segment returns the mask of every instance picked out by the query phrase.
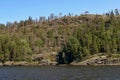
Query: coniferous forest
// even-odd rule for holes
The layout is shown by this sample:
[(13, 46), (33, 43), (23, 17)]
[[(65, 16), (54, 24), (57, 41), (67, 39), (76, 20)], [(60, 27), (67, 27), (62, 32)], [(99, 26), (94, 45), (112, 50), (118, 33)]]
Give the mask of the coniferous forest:
[(52, 13), (48, 18), (47, 16), (47, 18), (43, 16), (38, 19), (32, 19), (32, 17), (27, 18), (29, 19), (19, 21), (19, 22), (16, 21), (12, 23), (10, 22), (5, 23), (7, 24), (0, 24), (0, 61), (4, 61), (2, 62), (9, 61), (31, 61), (32, 55), (39, 54), (43, 54), (44, 56), (44, 52), (55, 52), (58, 54), (59, 58), (57, 59), (58, 63), (70, 63), (74, 61), (80, 61), (92, 55), (101, 53), (108, 54), (120, 54), (120, 16), (119, 11), (120, 10), (117, 9), (110, 11), (101, 15), (97, 14), (91, 14), (87, 11), (83, 14), (78, 15), (74, 15), (70, 13), (67, 15), (62, 15), (62, 13), (56, 16), (56, 15)]

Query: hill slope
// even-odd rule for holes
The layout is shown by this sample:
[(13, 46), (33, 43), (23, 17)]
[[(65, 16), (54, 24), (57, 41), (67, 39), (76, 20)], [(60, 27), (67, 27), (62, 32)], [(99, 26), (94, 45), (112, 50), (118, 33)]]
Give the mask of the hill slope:
[(57, 17), (53, 15), (52, 15), (47, 19), (44, 17), (40, 17), (40, 19), (38, 20), (34, 20), (30, 17), (29, 16), (28, 20), (17, 22), (11, 23), (7, 23), (7, 25), (1, 24), (0, 25), (0, 61), (4, 62), (9, 61), (26, 61), (30, 62), (33, 61), (33, 55), (55, 52), (58, 56), (56, 57), (57, 61), (59, 64), (70, 63), (73, 61), (80, 61), (92, 55), (100, 53), (104, 53), (111, 54), (115, 53), (119, 54), (120, 52), (120, 17), (119, 12), (117, 13), (112, 11), (103, 15), (84, 14), (73, 16), (70, 15), (66, 16)]

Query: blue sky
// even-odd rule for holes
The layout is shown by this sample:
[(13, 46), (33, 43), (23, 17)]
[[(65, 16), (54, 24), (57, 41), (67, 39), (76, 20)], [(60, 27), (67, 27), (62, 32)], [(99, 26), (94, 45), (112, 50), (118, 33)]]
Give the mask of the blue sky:
[(104, 13), (105, 12), (109, 12), (107, 11), (113, 10), (117, 8), (120, 9), (120, 0), (0, 0), (0, 23), (6, 23), (7, 21), (11, 22), (23, 20), (27, 19), (30, 15), (31, 16), (34, 18), (39, 18), (41, 16), (47, 16), (45, 17), (49, 16), (50, 13), (53, 13), (57, 15), (61, 12), (63, 14), (68, 14), (69, 12), (75, 14), (80, 14), (86, 12), (84, 11), (89, 11), (89, 13), (100, 14)]

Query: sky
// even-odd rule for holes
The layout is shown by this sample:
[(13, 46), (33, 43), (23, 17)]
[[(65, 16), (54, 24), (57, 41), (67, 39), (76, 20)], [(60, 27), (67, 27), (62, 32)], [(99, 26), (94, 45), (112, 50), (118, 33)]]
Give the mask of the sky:
[(115, 9), (120, 9), (120, 0), (0, 0), (0, 23), (4, 23), (5, 24), (7, 22), (11, 22), (23, 20), (27, 19), (29, 16), (33, 17), (35, 20), (35, 18), (39, 18), (41, 16), (46, 16), (46, 17), (50, 15), (51, 13), (55, 13), (53, 14), (57, 15), (60, 13), (65, 14), (71, 13), (80, 15), (79, 14), (86, 12), (84, 11), (89, 11), (89, 13), (94, 14), (102, 14)]

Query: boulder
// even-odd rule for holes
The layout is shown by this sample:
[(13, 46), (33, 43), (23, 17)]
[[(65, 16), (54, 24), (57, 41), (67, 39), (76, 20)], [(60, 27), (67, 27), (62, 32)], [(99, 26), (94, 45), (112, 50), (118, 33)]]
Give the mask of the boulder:
[(0, 66), (3, 66), (3, 64), (4, 63), (0, 62)]
[(42, 54), (37, 54), (39, 55), (35, 55), (32, 60), (35, 61), (41, 61), (42, 60), (44, 55)]
[(19, 62), (15, 62), (14, 61), (13, 66), (28, 66), (29, 64), (29, 63), (25, 61), (21, 61)]
[(8, 61), (4, 63), (4, 66), (12, 66), (13, 64), (13, 62), (12, 61)]
[(49, 60), (44, 59), (40, 61), (39, 64), (40, 65), (49, 65)]
[(39, 64), (40, 65), (57, 65), (57, 62), (56, 61), (52, 61), (48, 59), (44, 59), (40, 61)]
[(55, 61), (52, 61), (51, 60), (50, 65), (56, 65), (59, 64)]

